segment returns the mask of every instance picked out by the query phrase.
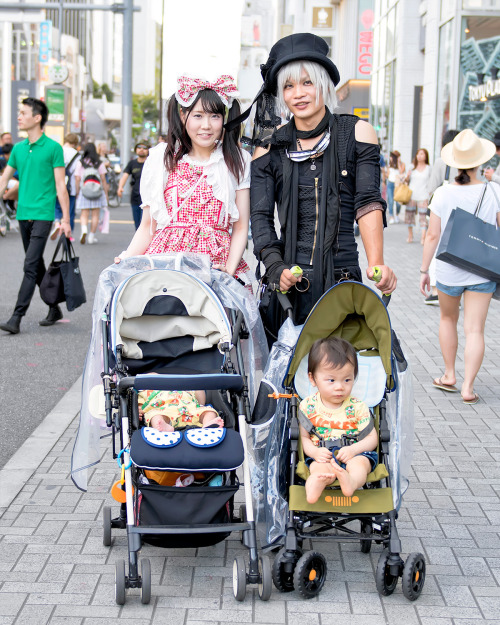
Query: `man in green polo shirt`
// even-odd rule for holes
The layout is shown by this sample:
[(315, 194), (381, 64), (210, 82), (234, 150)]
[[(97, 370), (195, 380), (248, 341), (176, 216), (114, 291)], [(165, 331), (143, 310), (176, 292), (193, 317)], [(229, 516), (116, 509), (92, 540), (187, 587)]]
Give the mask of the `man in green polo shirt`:
[[(23, 100), (18, 117), (19, 129), (27, 132), (28, 138), (14, 146), (7, 165), (0, 179), (0, 197), (2, 197), (8, 182), (17, 169), (19, 177), (19, 195), (17, 215), (25, 253), (24, 274), (13, 315), (6, 323), (0, 324), (0, 329), (13, 334), (19, 333), (21, 319), (26, 314), (36, 287), (40, 283), (46, 271), (43, 256), (45, 247), (55, 215), (55, 200), (57, 195), (63, 214), (61, 229), (69, 239), (71, 235), (69, 212), (69, 200), (65, 179), (65, 167), (62, 147), (43, 133), (43, 128), (48, 118), (48, 109), (43, 101), (31, 97)], [(63, 317), (59, 306), (49, 307), (48, 316), (39, 323), (43, 326), (51, 326)]]

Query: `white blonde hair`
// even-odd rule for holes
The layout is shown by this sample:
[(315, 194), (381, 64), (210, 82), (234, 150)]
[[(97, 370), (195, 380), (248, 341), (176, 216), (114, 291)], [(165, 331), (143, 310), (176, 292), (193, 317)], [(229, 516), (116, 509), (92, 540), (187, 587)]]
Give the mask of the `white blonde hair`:
[(310, 61), (294, 61), (285, 65), (278, 71), (277, 80), (277, 97), (281, 111), (288, 111), (283, 95), (285, 84), (290, 80), (297, 82), (301, 81), (303, 69), (307, 73), (311, 81), (316, 88), (316, 104), (318, 104), (321, 93), (325, 104), (332, 113), (337, 107), (337, 98), (334, 84), (327, 71), (323, 66), (318, 63)]

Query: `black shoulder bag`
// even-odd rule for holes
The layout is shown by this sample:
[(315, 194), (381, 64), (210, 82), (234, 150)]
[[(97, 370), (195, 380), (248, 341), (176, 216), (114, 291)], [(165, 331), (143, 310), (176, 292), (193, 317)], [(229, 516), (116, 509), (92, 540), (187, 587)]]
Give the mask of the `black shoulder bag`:
[[(86, 302), (86, 296), (79, 265), (79, 258), (75, 256), (75, 253), (71, 242), (62, 234), (59, 239), (51, 262), (43, 278), (39, 288), (41, 299), (51, 307), (66, 301), (67, 310), (71, 312), (81, 305)], [(61, 259), (57, 260), (60, 251), (61, 249)]]

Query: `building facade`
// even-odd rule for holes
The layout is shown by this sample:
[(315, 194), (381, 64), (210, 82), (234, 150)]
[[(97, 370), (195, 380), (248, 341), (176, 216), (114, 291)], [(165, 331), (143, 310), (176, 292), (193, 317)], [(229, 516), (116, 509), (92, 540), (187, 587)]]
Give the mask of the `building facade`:
[(420, 146), (428, 149), (432, 160), (439, 155), (443, 134), (449, 129), (471, 128), (482, 137), (491, 138), (500, 127), (500, 85), (497, 74), (500, 63), (500, 0), (376, 0), (374, 19), (374, 60), (370, 98), (370, 120), (376, 129), (384, 152), (397, 149), (408, 164)]
[(301, 32), (311, 32), (323, 38), (330, 47), (329, 55), (338, 67), (341, 79), (337, 88), (338, 112), (355, 114), (367, 120), (369, 116), (369, 95), (372, 69), (373, 45), (374, 0), (280, 0), (278, 12), (279, 28), (279, 36), (283, 37), (289, 34)]

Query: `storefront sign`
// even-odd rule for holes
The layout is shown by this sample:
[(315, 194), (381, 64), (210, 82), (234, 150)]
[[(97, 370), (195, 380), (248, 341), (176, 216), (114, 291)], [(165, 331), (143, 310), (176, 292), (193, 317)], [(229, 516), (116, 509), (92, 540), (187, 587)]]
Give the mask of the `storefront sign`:
[(64, 89), (50, 88), (46, 88), (45, 95), (45, 102), (49, 110), (49, 115), (48, 120), (55, 122), (64, 122), (65, 104), (65, 93)]
[(313, 7), (313, 11), (312, 28), (333, 28), (333, 7)]
[(469, 101), (473, 102), (484, 101), (500, 97), (500, 78), (495, 80), (488, 80), (484, 83), (480, 85), (476, 86), (469, 85)]
[(358, 24), (357, 69), (357, 78), (365, 78), (370, 75), (372, 71), (373, 53), (373, 25), (374, 19), (373, 4), (373, 0), (358, 0), (358, 16), (359, 14)]
[(352, 107), (352, 114), (357, 116), (362, 119), (368, 120), (369, 118), (369, 108)]
[(51, 49), (52, 31), (52, 23), (49, 19), (40, 23), (39, 44), (39, 63), (48, 63), (49, 61)]
[(26, 98), (36, 96), (36, 80), (31, 81), (12, 81), (11, 86), (11, 107), (12, 131), (13, 143), (15, 143), (22, 138), (27, 136), (24, 131), (18, 131), (17, 124), (16, 122), (22, 102)]

